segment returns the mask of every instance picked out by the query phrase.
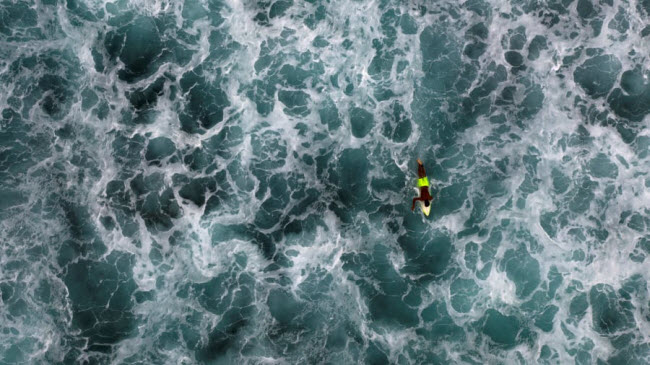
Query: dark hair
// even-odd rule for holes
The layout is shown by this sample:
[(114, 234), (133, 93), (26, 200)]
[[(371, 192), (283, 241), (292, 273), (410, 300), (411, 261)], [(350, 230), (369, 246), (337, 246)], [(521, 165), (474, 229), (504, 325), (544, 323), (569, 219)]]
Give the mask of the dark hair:
[(428, 199), (427, 201), (426, 199), (424, 203), (426, 207), (428, 207), (430, 203), (429, 203)]

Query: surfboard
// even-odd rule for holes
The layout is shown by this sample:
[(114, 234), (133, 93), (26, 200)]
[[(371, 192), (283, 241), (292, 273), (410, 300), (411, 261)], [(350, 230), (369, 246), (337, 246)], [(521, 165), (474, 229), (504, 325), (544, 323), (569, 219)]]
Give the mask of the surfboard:
[[(420, 207), (423, 213), (428, 217), (430, 213), (431, 207), (432, 204), (430, 203), (428, 207), (426, 205), (425, 207), (424, 201), (418, 201)], [(418, 197), (420, 197), (420, 189), (416, 187), (417, 188), (413, 188), (417, 191)]]

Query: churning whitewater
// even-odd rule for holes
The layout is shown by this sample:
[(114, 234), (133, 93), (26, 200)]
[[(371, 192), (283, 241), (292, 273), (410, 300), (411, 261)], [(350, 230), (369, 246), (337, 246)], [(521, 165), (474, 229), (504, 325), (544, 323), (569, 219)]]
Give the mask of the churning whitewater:
[[(650, 2), (646, 0), (469, 0), (465, 1), (333, 0), (3, 0), (0, 11), (0, 364), (650, 364), (650, 116)], [(434, 199), (429, 217), (410, 209), (417, 177), (417, 157), (424, 161)]]

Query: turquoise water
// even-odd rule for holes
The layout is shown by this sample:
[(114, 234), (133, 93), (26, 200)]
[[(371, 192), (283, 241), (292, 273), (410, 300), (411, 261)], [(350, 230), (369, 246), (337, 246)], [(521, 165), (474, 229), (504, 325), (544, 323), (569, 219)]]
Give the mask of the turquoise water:
[[(222, 0), (152, 1), (6, 0), (0, 3), (0, 358), (1, 364), (573, 364), (650, 364), (650, 210), (650, 161), (649, 2), (613, 0), (483, 1)], [(430, 218), (410, 211), (418, 157), (424, 161), (435, 198)]]

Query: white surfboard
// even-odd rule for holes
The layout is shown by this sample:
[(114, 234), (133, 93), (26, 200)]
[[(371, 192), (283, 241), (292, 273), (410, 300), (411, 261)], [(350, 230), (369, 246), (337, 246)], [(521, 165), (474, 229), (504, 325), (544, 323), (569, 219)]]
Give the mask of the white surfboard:
[[(426, 205), (425, 207), (424, 201), (419, 200), (418, 202), (423, 213), (428, 217), (430, 213), (431, 207), (431, 201), (428, 207)], [(420, 189), (416, 187), (417, 188), (413, 188), (417, 191), (418, 194), (418, 197), (420, 197)]]

